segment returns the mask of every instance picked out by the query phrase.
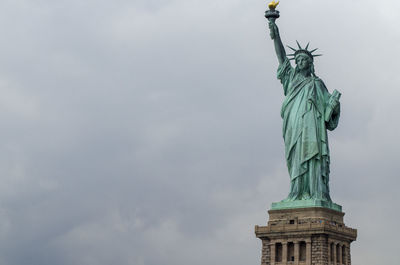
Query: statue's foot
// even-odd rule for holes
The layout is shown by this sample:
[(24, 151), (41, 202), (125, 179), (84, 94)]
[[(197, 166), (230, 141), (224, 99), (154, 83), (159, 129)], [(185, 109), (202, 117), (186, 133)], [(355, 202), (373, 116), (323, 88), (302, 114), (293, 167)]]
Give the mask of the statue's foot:
[(288, 202), (295, 201), (308, 200), (313, 199), (310, 195), (309, 193), (305, 193), (300, 196), (296, 196), (290, 195), (285, 199), (280, 202)]
[(296, 200), (295, 199), (288, 196), (287, 198), (282, 200), (281, 202), (288, 202)]

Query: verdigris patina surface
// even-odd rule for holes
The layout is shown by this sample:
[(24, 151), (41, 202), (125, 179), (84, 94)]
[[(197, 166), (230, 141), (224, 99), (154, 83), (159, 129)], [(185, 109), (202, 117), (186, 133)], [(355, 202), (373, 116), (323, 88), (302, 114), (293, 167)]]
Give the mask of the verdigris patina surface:
[[(319, 56), (312, 53), (317, 49), (308, 50), (309, 44), (303, 49), (297, 41), (297, 49), (287, 46), (294, 52), (287, 55), (281, 40), (275, 20), (279, 17), (279, 11), (275, 10), (277, 3), (270, 3), (265, 15), (269, 21), (270, 35), (274, 42), (275, 49), (279, 64), (277, 75), (282, 84), (285, 97), (281, 110), (281, 116), (283, 120), (283, 136), (285, 144), (285, 151), (286, 161), (290, 177), (290, 191), (288, 197), (280, 202), (271, 204), (273, 209), (308, 207), (325, 207), (340, 211), (342, 207), (332, 202), (329, 193), (330, 156), (328, 142), (327, 130), (334, 130), (338, 124), (340, 113), (340, 106), (339, 99), (341, 94), (335, 90), (331, 95), (322, 80), (316, 76), (314, 69), (314, 57)], [(295, 60), (295, 67), (291, 67), (290, 60)]]

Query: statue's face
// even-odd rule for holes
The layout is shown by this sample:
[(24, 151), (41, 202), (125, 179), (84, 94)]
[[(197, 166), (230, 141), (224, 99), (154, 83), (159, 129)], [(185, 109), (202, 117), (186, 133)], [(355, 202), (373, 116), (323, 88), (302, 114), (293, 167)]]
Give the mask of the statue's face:
[(311, 64), (311, 62), (310, 58), (306, 55), (298, 55), (296, 58), (296, 63), (299, 70), (309, 69)]

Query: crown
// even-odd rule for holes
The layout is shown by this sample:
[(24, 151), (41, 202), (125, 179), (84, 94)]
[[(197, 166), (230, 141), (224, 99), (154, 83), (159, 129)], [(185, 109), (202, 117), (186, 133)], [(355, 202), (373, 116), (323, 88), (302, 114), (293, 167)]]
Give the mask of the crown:
[(304, 49), (300, 46), (299, 42), (296, 40), (297, 45), (299, 49), (297, 49), (297, 50), (289, 46), (286, 46), (295, 52), (293, 54), (289, 54), (286, 56), (291, 56), (293, 57), (289, 59), (292, 60), (293, 60), (300, 54), (304, 54), (311, 58), (312, 62), (313, 60), (313, 58), (318, 56), (322, 56), (322, 54), (311, 54), (314, 52), (319, 48), (314, 49), (309, 51), (308, 49), (309, 45), (309, 42)]

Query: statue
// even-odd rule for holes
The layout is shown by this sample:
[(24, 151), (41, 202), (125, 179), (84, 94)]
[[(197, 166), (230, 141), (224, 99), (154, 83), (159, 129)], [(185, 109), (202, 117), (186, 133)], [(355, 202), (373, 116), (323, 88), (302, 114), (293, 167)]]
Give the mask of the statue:
[[(277, 75), (282, 84), (285, 97), (281, 110), (281, 116), (283, 120), (283, 136), (285, 144), (285, 152), (286, 162), (290, 177), (290, 191), (288, 197), (281, 202), (272, 204), (273, 208), (286, 208), (319, 206), (326, 207), (341, 211), (341, 206), (333, 203), (330, 198), (329, 189), (330, 158), (328, 142), (327, 130), (334, 130), (338, 124), (340, 113), (340, 106), (339, 99), (341, 94), (335, 90), (331, 96), (322, 80), (316, 76), (313, 63), (314, 57), (321, 56), (313, 54), (315, 50), (308, 50), (309, 44), (304, 48), (297, 42), (298, 50), (288, 46), (294, 53), (287, 55), (281, 40), (275, 20), (279, 17), (279, 12), (275, 9), (278, 3), (272, 2), (264, 15), (269, 21), (270, 35), (274, 43), (276, 53), (279, 63)], [(296, 65), (293, 69), (289, 60), (294, 60)]]

